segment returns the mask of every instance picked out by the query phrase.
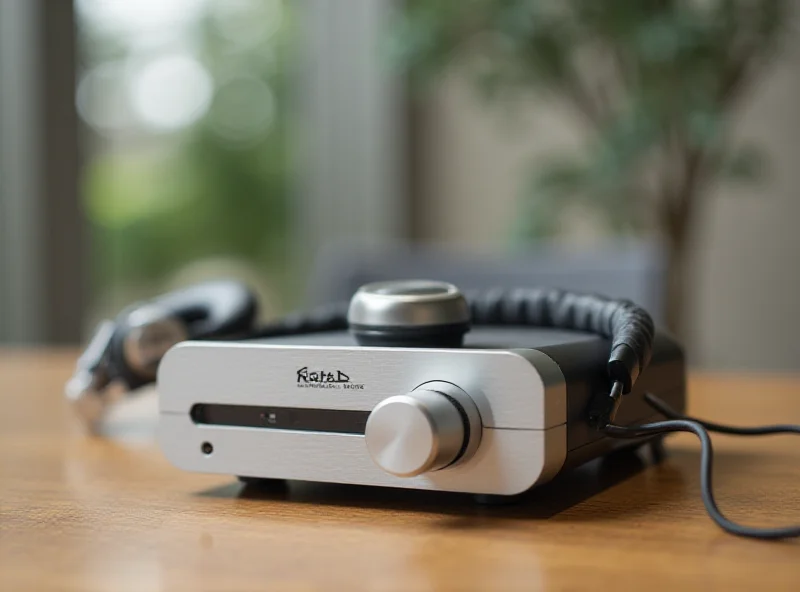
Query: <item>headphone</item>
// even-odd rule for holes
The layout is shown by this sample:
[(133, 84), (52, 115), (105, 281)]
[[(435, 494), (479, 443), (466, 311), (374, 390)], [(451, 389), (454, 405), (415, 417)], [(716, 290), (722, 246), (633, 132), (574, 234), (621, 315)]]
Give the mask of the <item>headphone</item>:
[(109, 387), (118, 385), (128, 392), (155, 381), (158, 365), (164, 354), (174, 345), (184, 340), (235, 339), (253, 330), (257, 312), (257, 303), (254, 293), (246, 286), (234, 281), (212, 281), (166, 294), (149, 301), (132, 304), (113, 319), (100, 322), (84, 352), (78, 359), (75, 372), (66, 385), (65, 394), (91, 429), (101, 418), (110, 400)]
[(76, 372), (67, 385), (66, 394), (90, 424), (102, 416), (105, 389), (115, 382), (121, 384), (125, 390), (132, 390), (155, 381), (158, 364), (168, 349), (184, 340), (254, 339), (349, 329), (360, 345), (392, 347), (460, 347), (464, 335), (472, 325), (518, 325), (572, 330), (595, 333), (612, 341), (606, 370), (613, 385), (607, 403), (593, 406), (590, 421), (596, 424), (611, 423), (622, 399), (651, 360), (655, 324), (645, 310), (629, 301), (551, 289), (526, 288), (468, 293), (466, 297), (452, 284), (420, 280), (368, 284), (360, 288), (350, 302), (327, 305), (305, 313), (295, 313), (256, 329), (257, 302), (254, 293), (245, 285), (234, 281), (206, 282), (128, 307), (113, 320), (101, 323), (77, 364)]
[(717, 524), (730, 533), (746, 537), (775, 539), (800, 536), (800, 527), (772, 528), (751, 528), (731, 522), (718, 509), (711, 488), (712, 449), (708, 431), (748, 435), (800, 432), (800, 426), (788, 425), (738, 428), (706, 422), (682, 415), (651, 394), (645, 394), (645, 400), (668, 419), (631, 428), (612, 424), (620, 403), (650, 362), (655, 331), (653, 322), (646, 310), (629, 301), (553, 289), (522, 288), (479, 291), (462, 294), (455, 286), (442, 282), (411, 280), (362, 285), (349, 303), (334, 303), (303, 313), (296, 313), (256, 328), (257, 305), (255, 295), (246, 285), (233, 281), (206, 282), (128, 307), (113, 320), (101, 323), (78, 361), (76, 371), (66, 386), (66, 394), (91, 428), (101, 418), (110, 399), (107, 390), (116, 383), (128, 391), (154, 382), (161, 357), (174, 345), (185, 340), (246, 340), (312, 333), (349, 330), (361, 346), (458, 348), (472, 325), (512, 325), (572, 330), (596, 334), (610, 341), (607, 372), (611, 386), (608, 395), (596, 396), (587, 409), (588, 423), (612, 438), (638, 438), (676, 431), (693, 432), (701, 441), (701, 492), (706, 509)]

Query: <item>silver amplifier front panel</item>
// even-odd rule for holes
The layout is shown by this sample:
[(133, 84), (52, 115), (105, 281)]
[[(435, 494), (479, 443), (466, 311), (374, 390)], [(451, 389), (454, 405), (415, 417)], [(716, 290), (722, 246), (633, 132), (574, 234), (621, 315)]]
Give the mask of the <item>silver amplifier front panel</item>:
[[(160, 418), (159, 441), (167, 457), (178, 467), (192, 471), (230, 474), (252, 477), (279, 478), (480, 493), (515, 494), (554, 476), (566, 458), (566, 396), (564, 380), (557, 365), (547, 356), (535, 350), (448, 350), (346, 347), (283, 346), (252, 343), (187, 342), (173, 348), (162, 361), (159, 372)], [(448, 381), (465, 390), (478, 406), (483, 424), (480, 446), (473, 457), (459, 464), (411, 478), (394, 477), (382, 471), (371, 461), (362, 435), (196, 424), (189, 413), (197, 403), (370, 411), (385, 398), (410, 391), (425, 382)], [(202, 452), (206, 441), (214, 446), (212, 454)]]

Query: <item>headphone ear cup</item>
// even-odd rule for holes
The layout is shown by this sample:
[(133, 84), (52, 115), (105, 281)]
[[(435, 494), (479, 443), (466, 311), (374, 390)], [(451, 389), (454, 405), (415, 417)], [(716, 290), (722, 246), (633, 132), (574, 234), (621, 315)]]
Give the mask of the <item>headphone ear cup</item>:
[(175, 345), (190, 338), (188, 327), (182, 319), (163, 307), (153, 304), (145, 304), (121, 314), (117, 319), (116, 328), (110, 342), (107, 354), (107, 362), (111, 375), (123, 381), (128, 389), (134, 389), (155, 380), (159, 363), (168, 350)]
[(148, 305), (132, 312), (127, 319), (127, 329), (122, 340), (122, 354), (128, 369), (143, 378), (149, 380), (155, 380), (159, 362), (171, 347), (189, 338), (188, 328), (183, 320), (156, 305)]
[(169, 349), (178, 343), (191, 339), (236, 338), (252, 331), (257, 311), (256, 298), (252, 291), (241, 283), (232, 281), (214, 281), (200, 284), (163, 295), (150, 302), (130, 308), (118, 316), (114, 333), (111, 338), (107, 354), (107, 362), (110, 374), (124, 382), (128, 389), (134, 389), (154, 381), (160, 361)]
[(168, 314), (183, 320), (187, 326), (190, 339), (205, 339), (240, 336), (253, 330), (257, 314), (257, 302), (255, 294), (245, 284), (230, 280), (206, 282), (167, 294), (155, 300), (154, 303), (165, 310)]

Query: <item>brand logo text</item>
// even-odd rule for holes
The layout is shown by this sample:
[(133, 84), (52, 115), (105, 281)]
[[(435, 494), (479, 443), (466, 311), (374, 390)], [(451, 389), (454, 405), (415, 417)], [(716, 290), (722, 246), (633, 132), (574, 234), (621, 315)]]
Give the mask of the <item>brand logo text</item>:
[(332, 370), (326, 369), (310, 369), (307, 365), (297, 370), (296, 374), (297, 388), (313, 388), (363, 390), (364, 384), (355, 384), (351, 381), (350, 376), (341, 370), (336, 369)]

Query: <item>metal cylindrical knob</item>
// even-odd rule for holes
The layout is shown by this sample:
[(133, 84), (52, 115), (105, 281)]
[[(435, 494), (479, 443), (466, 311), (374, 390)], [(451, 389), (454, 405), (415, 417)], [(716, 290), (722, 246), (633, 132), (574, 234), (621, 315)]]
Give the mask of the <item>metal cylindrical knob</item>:
[(464, 336), (470, 326), (470, 310), (467, 301), (455, 286), (444, 282), (421, 280), (403, 280), (368, 284), (360, 288), (351, 300), (348, 312), (348, 322), (350, 330), (361, 345), (389, 347), (438, 347), (445, 348), (460, 347)]
[(469, 421), (464, 411), (456, 401), (440, 392), (421, 388), (405, 395), (393, 396), (381, 402), (371, 413), (366, 424), (365, 436), (367, 448), (374, 462), (386, 472), (403, 477), (410, 477), (445, 467), (457, 460), (467, 447), (470, 433)]

